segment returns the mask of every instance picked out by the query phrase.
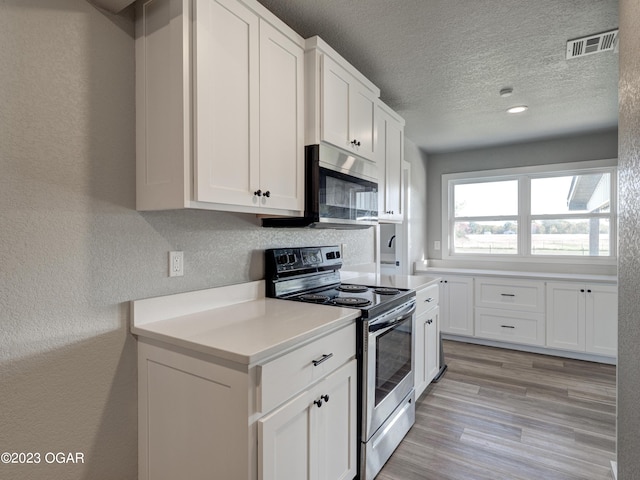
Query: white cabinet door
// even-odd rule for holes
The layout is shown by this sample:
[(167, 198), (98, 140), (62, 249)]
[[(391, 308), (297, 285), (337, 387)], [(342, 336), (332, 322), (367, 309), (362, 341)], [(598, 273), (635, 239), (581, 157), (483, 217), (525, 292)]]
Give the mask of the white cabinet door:
[(547, 287), (547, 346), (557, 348), (617, 357), (617, 287), (613, 285), (593, 285), (571, 282), (548, 282)]
[(260, 176), (259, 187), (262, 192), (261, 202), (271, 208), (298, 210), (304, 210), (304, 111), (303, 107), (304, 89), (304, 49), (262, 19), (260, 25)]
[(437, 307), (427, 314), (425, 329), (425, 374), (427, 385), (431, 382), (439, 372), (439, 308)]
[(599, 286), (587, 286), (586, 291), (586, 309), (585, 327), (586, 333), (586, 351), (590, 353), (601, 354), (611, 356), (617, 356), (617, 331), (618, 315), (617, 286), (597, 285)]
[(415, 351), (415, 394), (417, 399), (421, 395), (439, 371), (439, 347), (438, 343), (439, 337), (438, 325), (439, 317), (439, 307), (435, 307), (421, 314), (416, 318)]
[(321, 127), (321, 139), (342, 149), (350, 151), (370, 160), (374, 160), (374, 154), (376, 135), (375, 114), (375, 95), (369, 91), (339, 65), (325, 54), (322, 58)]
[(316, 426), (312, 420), (312, 413), (315, 406), (312, 402), (312, 392), (305, 391), (275, 411), (258, 422), (258, 439), (259, 445), (258, 460), (259, 480), (301, 480), (315, 478), (311, 475), (312, 465), (312, 450), (315, 446), (312, 439), (315, 434)]
[(260, 188), (259, 165), (259, 64), (259, 17), (241, 3), (234, 0), (198, 0), (195, 4), (194, 68), (195, 72), (194, 104), (195, 114), (195, 197), (196, 201), (243, 205), (255, 205), (260, 199), (253, 194)]
[(440, 301), (441, 311), (441, 329), (443, 333), (470, 336), (474, 336), (473, 305), (473, 277), (457, 276), (451, 276), (449, 277), (443, 277), (440, 283), (441, 287)]
[(356, 382), (357, 378), (356, 360), (352, 360), (310, 389), (299, 395), (258, 422), (259, 460), (259, 480), (351, 480), (356, 474), (356, 454), (357, 440), (356, 436), (357, 398)]
[(546, 340), (547, 346), (566, 350), (585, 351), (585, 301), (583, 285), (574, 283), (554, 282), (549, 282), (546, 287), (547, 291), (547, 316), (546, 320), (547, 326)]
[(351, 80), (350, 75), (346, 72), (337, 64), (325, 55), (322, 58), (322, 97), (321, 134), (322, 140), (344, 149), (352, 149), (349, 137), (349, 106), (350, 84)]
[(375, 113), (376, 108), (374, 95), (364, 88), (354, 79), (350, 87), (350, 104), (349, 108), (350, 114), (350, 137), (349, 142), (356, 153), (365, 158), (373, 160), (374, 156), (376, 136)]
[(316, 438), (318, 455), (317, 469), (319, 480), (350, 480), (355, 477), (357, 470), (357, 457), (356, 452), (357, 438), (357, 364), (354, 360), (329, 376), (315, 389), (314, 401), (323, 400), (322, 406), (313, 408), (313, 413), (316, 418), (317, 432)]
[(379, 177), (379, 220), (384, 222), (399, 223), (403, 221), (402, 204), (403, 200), (402, 181), (402, 164), (404, 149), (404, 125), (380, 106), (377, 111), (377, 142), (376, 153)]
[(385, 188), (386, 197), (385, 208), (385, 213), (394, 218), (402, 219), (402, 176), (403, 142), (404, 130), (402, 125), (394, 121), (389, 121), (386, 126), (386, 154), (385, 171), (386, 175)]

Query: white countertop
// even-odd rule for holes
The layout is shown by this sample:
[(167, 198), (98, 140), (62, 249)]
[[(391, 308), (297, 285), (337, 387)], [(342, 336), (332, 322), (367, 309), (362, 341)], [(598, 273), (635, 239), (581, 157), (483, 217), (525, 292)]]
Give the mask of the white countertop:
[[(252, 365), (305, 342), (317, 336), (353, 322), (359, 315), (359, 310), (274, 299), (264, 297), (264, 281), (244, 284), (141, 300), (131, 301), (132, 321), (132, 333), (142, 337), (153, 339), (247, 365)], [(235, 303), (229, 304), (231, 297)]]
[(439, 281), (439, 276), (417, 275), (392, 275), (368, 273), (345, 271), (341, 271), (341, 280), (347, 283), (360, 284), (372, 286), (392, 287), (418, 290)]

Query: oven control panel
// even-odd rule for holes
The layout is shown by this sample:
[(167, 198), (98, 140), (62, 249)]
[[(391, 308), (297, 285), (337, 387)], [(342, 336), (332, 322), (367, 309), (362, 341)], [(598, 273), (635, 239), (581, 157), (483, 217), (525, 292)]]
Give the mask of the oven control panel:
[(330, 269), (339, 269), (342, 265), (342, 258), (339, 246), (324, 246), (320, 247), (298, 247), (269, 249), (265, 251), (265, 270), (267, 278), (272, 278), (286, 272), (295, 273), (303, 273), (307, 270)]

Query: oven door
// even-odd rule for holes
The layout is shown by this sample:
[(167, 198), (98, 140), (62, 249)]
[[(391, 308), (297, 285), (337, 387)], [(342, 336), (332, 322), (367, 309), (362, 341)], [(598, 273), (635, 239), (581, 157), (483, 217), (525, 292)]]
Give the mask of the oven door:
[(391, 311), (365, 322), (363, 330), (363, 372), (362, 399), (363, 405), (362, 440), (366, 442), (402, 402), (412, 389), (414, 384), (414, 376), (412, 368), (413, 332), (414, 324), (415, 300), (412, 300)]

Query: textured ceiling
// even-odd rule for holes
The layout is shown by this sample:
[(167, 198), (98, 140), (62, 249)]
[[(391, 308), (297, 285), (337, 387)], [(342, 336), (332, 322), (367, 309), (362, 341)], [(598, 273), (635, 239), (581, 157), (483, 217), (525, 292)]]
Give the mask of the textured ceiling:
[[(441, 152), (524, 141), (615, 128), (617, 124), (618, 54), (611, 51), (566, 61), (564, 56), (567, 40), (618, 28), (618, 1), (613, 0), (261, 0), (259, 1), (305, 38), (318, 34), (382, 90), (381, 98), (406, 119), (406, 136), (427, 152)], [(527, 104), (530, 111), (519, 115), (506, 115), (505, 108), (518, 104)], [(513, 96), (500, 98), (499, 90), (506, 86), (514, 88)]]

